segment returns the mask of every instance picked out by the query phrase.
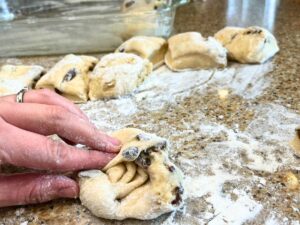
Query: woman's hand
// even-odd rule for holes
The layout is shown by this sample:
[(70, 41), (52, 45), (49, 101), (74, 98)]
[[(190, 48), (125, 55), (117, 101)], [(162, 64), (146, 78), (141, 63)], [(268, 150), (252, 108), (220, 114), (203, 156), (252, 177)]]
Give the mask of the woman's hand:
[[(74, 171), (86, 169), (102, 168), (114, 157), (119, 150), (121, 143), (96, 129), (88, 120), (86, 116), (71, 102), (51, 91), (45, 89), (26, 92), (24, 98), (24, 103), (15, 103), (15, 96), (9, 96), (0, 98), (0, 164), (9, 164), (29, 168), (43, 170), (48, 170), (57, 172)], [(62, 197), (74, 198), (78, 196), (79, 189), (77, 183), (68, 177), (57, 175), (31, 174), (18, 174), (16, 175), (0, 175), (0, 206), (9, 206), (43, 202)], [(68, 143), (83, 144), (94, 150), (80, 150), (70, 145), (60, 142), (52, 140), (46, 136), (56, 134)]]

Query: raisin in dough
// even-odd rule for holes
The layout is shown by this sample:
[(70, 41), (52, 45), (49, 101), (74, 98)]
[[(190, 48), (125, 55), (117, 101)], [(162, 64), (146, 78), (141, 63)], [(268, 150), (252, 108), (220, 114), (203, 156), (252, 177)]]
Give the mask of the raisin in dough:
[(296, 135), (293, 140), (292, 139), (291, 145), (294, 150), (295, 155), (299, 157), (300, 157), (300, 126), (296, 128)]
[(40, 66), (25, 66), (5, 65), (1, 67), (0, 74), (0, 96), (15, 94), (25, 87), (32, 88), (36, 82), (36, 80), (40, 78), (40, 77), (44, 71), (44, 68)]
[(107, 98), (114, 98), (131, 93), (136, 87), (142, 83), (147, 76), (151, 73), (152, 69), (152, 63), (147, 60), (140, 57), (136, 55), (127, 53), (112, 53), (104, 56), (96, 66), (90, 77), (89, 92), (89, 96), (91, 100), (95, 100)]
[(165, 57), (165, 62), (170, 69), (176, 71), (192, 70), (201, 69), (207, 69), (221, 67), (225, 67), (227, 64), (227, 60), (226, 49), (222, 47), (222, 45), (212, 37), (207, 38), (203, 38), (201, 34), (196, 32), (188, 32), (176, 35), (172, 37), (168, 40), (169, 48), (168, 46), (168, 51)]
[(116, 51), (117, 52), (133, 53), (145, 59), (147, 59), (152, 62), (155, 68), (159, 67), (164, 61), (164, 57), (167, 50), (167, 43), (165, 39), (159, 37), (141, 36), (137, 36), (128, 40), (121, 45)]
[(279, 50), (275, 37), (267, 30), (263, 28), (255, 26), (246, 28), (230, 27), (226, 27), (215, 34), (215, 38), (222, 43), (222, 44), (227, 50), (229, 59), (237, 61), (241, 63), (263, 63), (275, 55)]
[(71, 54), (66, 56), (60, 61), (43, 76), (38, 82), (36, 86), (37, 89), (44, 88), (48, 88), (56, 91), (65, 97), (77, 103), (84, 102), (88, 101), (88, 85), (90, 72), (98, 61), (96, 58), (88, 56), (78, 56)]
[(167, 5), (167, 0), (123, 0), (122, 9), (123, 12), (135, 12), (148, 11), (157, 10)]
[(119, 139), (123, 144), (121, 151), (102, 171), (98, 170), (84, 171), (79, 174), (80, 194), (80, 199), (83, 205), (87, 207), (93, 214), (101, 218), (121, 220), (128, 218), (132, 218), (144, 220), (153, 219), (163, 214), (176, 210), (182, 206), (184, 198), (184, 191), (182, 185), (183, 173), (168, 159), (168, 150), (166, 140), (152, 134), (146, 133), (138, 129), (131, 128), (127, 128), (116, 132), (112, 135)]

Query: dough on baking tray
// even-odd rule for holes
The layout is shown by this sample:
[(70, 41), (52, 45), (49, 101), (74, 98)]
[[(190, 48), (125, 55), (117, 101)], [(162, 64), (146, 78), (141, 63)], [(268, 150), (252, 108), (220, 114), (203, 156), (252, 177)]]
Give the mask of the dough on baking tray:
[(227, 50), (229, 59), (237, 61), (241, 63), (263, 63), (276, 54), (279, 50), (275, 37), (267, 30), (263, 28), (255, 26), (246, 28), (230, 27), (226, 27), (216, 33), (214, 37), (223, 44), (223, 45)]
[(96, 66), (90, 77), (89, 92), (89, 96), (91, 100), (95, 100), (107, 98), (113, 98), (128, 94), (132, 92), (137, 86), (141, 84), (144, 80), (152, 71), (152, 63), (147, 60), (140, 57), (136, 55), (128, 53), (112, 53), (104, 56)]
[(221, 67), (225, 67), (227, 64), (227, 59), (226, 50), (218, 41), (211, 37), (207, 38), (203, 38), (201, 34), (197, 32), (188, 32), (175, 35), (168, 40), (169, 48), (168, 46), (168, 51), (165, 57), (165, 62), (170, 69), (176, 71), (188, 70), (205, 69)]
[(86, 102), (88, 99), (88, 89), (89, 75), (91, 71), (95, 65), (98, 61), (95, 57), (87, 56), (78, 56), (71, 54), (69, 54), (60, 61), (43, 76), (38, 82), (36, 86), (37, 89), (44, 88), (48, 88), (54, 90), (59, 93), (63, 96), (77, 103), (82, 102)]
[(1, 67), (0, 74), (0, 96), (15, 94), (25, 87), (31, 88), (40, 77), (44, 71), (44, 68), (40, 66), (34, 66), (36, 65), (31, 66), (15, 65), (5, 65)]
[(164, 63), (164, 57), (167, 50), (167, 41), (163, 38), (158, 37), (142, 36), (137, 36), (130, 39), (125, 42), (120, 46), (117, 48), (116, 52), (119, 52), (132, 53), (137, 55), (152, 62), (152, 63), (156, 69), (160, 65)]
[(119, 139), (123, 144), (121, 151), (102, 171), (98, 170), (84, 171), (79, 174), (80, 194), (80, 199), (83, 205), (87, 207), (93, 214), (99, 217), (110, 219), (122, 220), (128, 218), (142, 219), (144, 220), (153, 219), (161, 215), (178, 209), (182, 206), (184, 198), (184, 191), (182, 185), (183, 173), (168, 159), (168, 148), (166, 140), (138, 129), (131, 128), (127, 128), (116, 132), (112, 135)]

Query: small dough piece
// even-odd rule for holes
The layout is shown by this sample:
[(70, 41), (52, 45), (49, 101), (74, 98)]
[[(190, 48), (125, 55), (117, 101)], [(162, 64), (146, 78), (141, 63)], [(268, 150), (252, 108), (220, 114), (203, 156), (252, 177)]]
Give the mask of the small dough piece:
[(296, 128), (296, 134), (294, 138), (291, 142), (290, 144), (294, 151), (294, 154), (299, 157), (300, 157), (300, 126)]
[(37, 89), (44, 88), (55, 90), (63, 96), (77, 103), (84, 102), (88, 101), (88, 90), (89, 76), (91, 71), (94, 67), (98, 61), (95, 57), (87, 56), (78, 56), (71, 54), (69, 54), (60, 61), (43, 76), (38, 82), (36, 86)]
[(162, 8), (168, 4), (168, 1), (166, 0), (123, 0), (122, 8), (122, 12), (135, 12), (148, 11), (157, 10), (161, 8)]
[(232, 27), (226, 27), (216, 33), (214, 36), (217, 40), (221, 42), (223, 46), (227, 49), (229, 59), (237, 61), (241, 63), (263, 63), (275, 55), (279, 50), (275, 37), (267, 30), (263, 28), (256, 26), (246, 28)]
[(182, 33), (171, 37), (168, 41), (169, 46), (168, 51), (165, 57), (165, 62), (170, 69), (176, 71), (192, 70), (203, 69), (208, 69), (212, 68), (225, 67), (227, 64), (227, 60), (226, 49), (217, 41), (214, 38), (210, 37), (207, 39), (203, 38), (201, 34), (197, 32), (188, 32), (186, 33)]
[(152, 71), (152, 64), (146, 59), (144, 59), (136, 55), (127, 53), (112, 53), (104, 56), (96, 66), (90, 77), (89, 92), (89, 97), (91, 100), (95, 100), (107, 98), (114, 98), (131, 93), (135, 88), (137, 88)]
[(116, 132), (112, 135), (117, 138), (122, 142), (123, 146), (120, 152), (102, 171), (98, 170), (84, 171), (79, 174), (80, 195), (80, 199), (83, 205), (87, 207), (93, 214), (99, 217), (109, 219), (123, 220), (127, 218), (132, 218), (144, 220), (153, 219), (163, 214), (179, 209), (182, 205), (185, 197), (182, 185), (183, 173), (168, 159), (168, 150), (166, 140), (152, 134), (146, 133), (138, 129), (131, 128), (127, 128)]
[(32, 88), (36, 82), (44, 72), (44, 68), (40, 66), (27, 66), (19, 65), (21, 66), (9, 65), (5, 65), (1, 67), (0, 74), (0, 96), (15, 94), (25, 87)]
[(145, 59), (147, 59), (153, 63), (154, 67), (155, 68), (156, 68), (163, 64), (164, 60), (164, 57), (167, 50), (167, 41), (163, 38), (158, 37), (142, 36), (137, 36), (128, 40), (121, 45), (116, 51), (117, 52), (133, 53)]

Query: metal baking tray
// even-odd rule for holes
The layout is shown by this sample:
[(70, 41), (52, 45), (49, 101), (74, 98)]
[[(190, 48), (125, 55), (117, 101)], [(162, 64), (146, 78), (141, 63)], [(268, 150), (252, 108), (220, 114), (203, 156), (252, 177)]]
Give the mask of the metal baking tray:
[(48, 55), (70, 53), (91, 53), (112, 51), (124, 41), (133, 36), (140, 35), (149, 35), (167, 37), (171, 34), (173, 26), (176, 9), (177, 6), (187, 3), (189, 0), (78, 0), (0, 0), (0, 57), (24, 56), (29, 55)]

